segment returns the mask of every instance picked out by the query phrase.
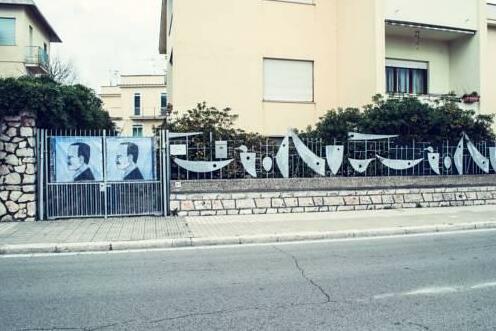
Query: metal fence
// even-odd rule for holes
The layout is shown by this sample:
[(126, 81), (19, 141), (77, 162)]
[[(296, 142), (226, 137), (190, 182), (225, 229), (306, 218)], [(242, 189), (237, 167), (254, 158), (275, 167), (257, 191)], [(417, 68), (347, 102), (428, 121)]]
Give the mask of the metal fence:
[[(332, 145), (340, 145), (344, 146), (343, 162), (337, 173), (333, 174), (327, 163), (325, 176), (357, 177), (380, 176), (421, 176), (460, 175), (453, 163), (454, 156), (460, 141), (451, 141), (447, 140), (440, 144), (413, 141), (407, 142), (397, 139), (384, 139), (375, 141), (334, 141)], [(246, 171), (241, 162), (239, 147), (244, 145), (248, 147), (248, 151), (256, 154), (256, 178), (283, 178), (276, 164), (276, 156), (284, 137), (262, 139), (256, 143), (248, 144), (244, 141), (236, 140), (227, 140), (206, 136), (185, 137), (171, 140), (171, 145), (185, 146), (185, 155), (171, 156), (190, 161), (212, 161), (219, 160), (216, 156), (215, 147), (217, 141), (225, 141), (227, 145), (227, 159), (235, 160), (224, 168), (213, 172), (201, 173), (189, 171), (179, 166), (175, 162), (171, 162), (171, 180), (233, 179), (255, 178)], [(323, 177), (314, 171), (303, 161), (294, 144), (290, 144), (288, 163), (289, 167), (289, 178), (300, 178)], [(475, 163), (466, 146), (463, 150), (463, 175), (472, 175), (487, 174)], [(418, 164), (406, 170), (394, 170), (382, 164), (377, 156), (392, 160), (423, 160)], [(302, 138), (303, 143), (317, 156), (326, 159), (326, 144), (321, 138)], [(481, 154), (490, 159), (490, 148), (496, 146), (495, 142), (478, 142), (473, 144)], [(355, 171), (349, 160), (362, 160), (373, 159), (365, 171), (361, 172)], [(428, 158), (429, 153), (439, 154), (439, 175), (434, 171)], [(274, 164), (269, 171), (262, 166), (264, 158), (270, 158)], [(495, 173), (494, 168), (490, 168), (490, 173)]]
[[(109, 139), (118, 135), (114, 132), (91, 130), (38, 130), (38, 154), (39, 174), (38, 189), (40, 214), (43, 219), (120, 216), (151, 215), (166, 215), (168, 210), (167, 195), (167, 184), (165, 172), (166, 154), (166, 142), (165, 131), (160, 131), (155, 137), (144, 137), (150, 140), (151, 150), (143, 152), (141, 156), (151, 161), (151, 177), (127, 181), (111, 179), (108, 173), (107, 165), (116, 160), (111, 160), (107, 154), (107, 147)], [(96, 158), (95, 168), (99, 168), (100, 177), (96, 175), (91, 179), (82, 180), (60, 179), (56, 177), (56, 168), (57, 162), (71, 162), (63, 160), (63, 155), (56, 155), (55, 141), (61, 138), (67, 138), (72, 141), (86, 141), (89, 137), (101, 145), (101, 149), (91, 155)], [(134, 138), (119, 136), (125, 140)]]
[[(257, 138), (249, 141), (237, 140), (224, 140), (211, 135), (170, 133), (161, 129), (152, 137), (124, 137), (108, 131), (40, 130), (37, 135), (39, 175), (38, 180), (39, 215), (43, 219), (151, 215), (167, 215), (169, 211), (169, 180), (239, 179), (246, 178), (302, 178), (339, 176), (344, 177), (389, 176), (440, 176), (494, 174), (496, 169), (496, 142), (483, 142), (473, 143), (465, 136), (466, 144), (461, 148), (460, 141), (445, 141), (440, 144), (413, 141), (407, 142), (397, 139), (381, 139), (334, 141), (329, 144), (318, 138), (299, 138), (295, 133), (286, 137)], [(123, 153), (130, 161), (137, 162), (133, 168), (118, 168)], [(149, 176), (133, 177), (131, 169), (147, 167)], [(133, 154), (132, 144), (137, 150), (139, 138), (150, 147)], [(86, 142), (86, 150), (94, 149), (93, 160), (79, 148), (82, 142)], [(62, 143), (69, 147), (78, 146), (77, 152), (61, 150)], [(127, 146), (126, 152), (115, 152), (110, 146)], [(95, 170), (88, 177), (85, 170), (89, 168)], [(59, 177), (63, 172), (70, 173), (69, 177)], [(337, 149), (339, 155), (330, 157)], [(281, 170), (281, 165), (286, 167), (287, 173)], [(284, 158), (279, 157), (284, 147)], [(80, 168), (72, 165), (79, 162)], [(116, 177), (114, 171), (122, 175)], [(248, 159), (251, 168), (247, 169)]]

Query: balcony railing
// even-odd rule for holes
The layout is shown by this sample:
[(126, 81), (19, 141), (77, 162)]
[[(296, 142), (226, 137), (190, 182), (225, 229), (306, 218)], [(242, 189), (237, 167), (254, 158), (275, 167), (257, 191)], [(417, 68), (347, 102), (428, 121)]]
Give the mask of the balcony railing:
[(394, 98), (399, 99), (409, 97), (416, 97), (421, 101), (428, 104), (433, 106), (437, 105), (444, 100), (448, 100), (456, 102), (459, 107), (464, 110), (472, 110), (478, 113), (480, 109), (480, 102), (476, 101), (471, 103), (464, 102), (463, 97), (449, 94), (419, 94), (397, 93), (387, 93), (385, 98)]
[(133, 109), (133, 113), (130, 117), (131, 119), (136, 120), (162, 120), (165, 118), (165, 114), (162, 107), (140, 107), (137, 109)]
[(35, 46), (26, 47), (25, 59), (25, 63), (26, 67), (31, 68), (38, 72), (47, 72), (49, 63), (49, 57), (47, 52), (43, 48)]

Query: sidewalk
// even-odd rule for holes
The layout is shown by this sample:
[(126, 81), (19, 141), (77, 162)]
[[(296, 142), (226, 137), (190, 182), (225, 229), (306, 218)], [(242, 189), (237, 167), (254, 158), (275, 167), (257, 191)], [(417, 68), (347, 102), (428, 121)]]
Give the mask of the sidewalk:
[(87, 219), (50, 222), (20, 223), (0, 223), (0, 254), (16, 254), (99, 251), (218, 245), (280, 242), (306, 240), (316, 240), (408, 234), (481, 229), (496, 229), (496, 206), (478, 206), (472, 207), (392, 210), (328, 213), (288, 214), (176, 218), (158, 218), (154, 217), (110, 219)]

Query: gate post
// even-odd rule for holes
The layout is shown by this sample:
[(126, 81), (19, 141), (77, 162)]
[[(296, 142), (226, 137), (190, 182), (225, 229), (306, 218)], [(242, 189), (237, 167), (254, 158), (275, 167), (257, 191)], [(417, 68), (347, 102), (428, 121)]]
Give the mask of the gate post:
[(0, 221), (4, 222), (15, 221), (35, 221), (38, 212), (36, 191), (37, 187), (36, 177), (37, 173), (36, 132), (36, 120), (34, 114), (27, 112), (22, 112), (17, 115), (11, 116), (6, 116), (0, 119)]
[(38, 220), (45, 220), (45, 214), (44, 210), (45, 200), (44, 192), (45, 178), (45, 159), (46, 155), (45, 144), (45, 136), (46, 132), (42, 129), (37, 129), (36, 141), (37, 145), (37, 155), (38, 169), (37, 173), (38, 185), (37, 189), (38, 207)]
[(166, 212), (167, 216), (171, 216), (170, 207), (170, 191), (171, 187), (170, 182), (171, 176), (170, 151), (170, 132), (168, 129), (166, 132)]
[(170, 145), (169, 130), (160, 130), (161, 160), (162, 158), (161, 167), (162, 190), (163, 212), (163, 216), (170, 216)]
[(108, 197), (107, 176), (107, 148), (106, 143), (107, 145), (106, 137), (107, 139), (107, 134), (106, 130), (103, 130), (102, 141), (103, 166), (103, 174), (102, 172), (103, 180), (103, 184), (104, 206), (104, 218), (107, 219), (108, 217)]

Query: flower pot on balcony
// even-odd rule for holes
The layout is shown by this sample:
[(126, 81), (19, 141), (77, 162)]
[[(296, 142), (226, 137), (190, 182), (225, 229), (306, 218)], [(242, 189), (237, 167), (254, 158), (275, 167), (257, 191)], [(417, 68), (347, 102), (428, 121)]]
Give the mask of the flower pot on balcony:
[(480, 96), (475, 93), (473, 93), (471, 94), (462, 96), (462, 101), (467, 104), (471, 104), (476, 103), (480, 101)]

